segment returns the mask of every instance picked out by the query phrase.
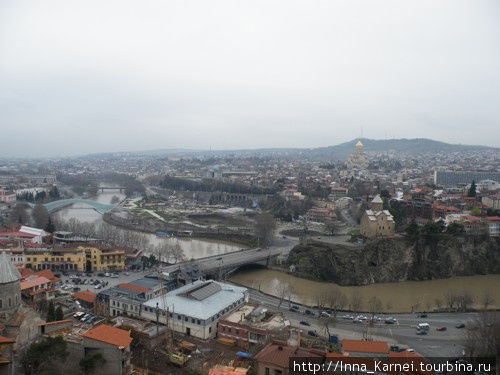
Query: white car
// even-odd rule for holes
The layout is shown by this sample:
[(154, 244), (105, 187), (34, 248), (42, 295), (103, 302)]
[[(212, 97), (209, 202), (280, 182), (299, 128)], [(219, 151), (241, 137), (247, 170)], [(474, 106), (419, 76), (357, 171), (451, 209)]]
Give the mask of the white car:
[(80, 311), (78, 312), (77, 312), (72, 316), (75, 318), (81, 318), (84, 314), (85, 316), (85, 313)]
[(106, 272), (104, 276), (106, 277), (110, 277), (110, 273), (108, 273)]

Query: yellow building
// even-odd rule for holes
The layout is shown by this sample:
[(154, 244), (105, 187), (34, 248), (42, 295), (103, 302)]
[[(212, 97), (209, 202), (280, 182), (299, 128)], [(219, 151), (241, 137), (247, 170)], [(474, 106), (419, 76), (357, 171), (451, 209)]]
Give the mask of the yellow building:
[(34, 250), (30, 249), (25, 251), (25, 267), (36, 270), (46, 269), (61, 270), (72, 270), (88, 272), (95, 271), (119, 271), (125, 269), (125, 252), (114, 248), (96, 247), (86, 247), (80, 246), (78, 247), (66, 247), (47, 250)]

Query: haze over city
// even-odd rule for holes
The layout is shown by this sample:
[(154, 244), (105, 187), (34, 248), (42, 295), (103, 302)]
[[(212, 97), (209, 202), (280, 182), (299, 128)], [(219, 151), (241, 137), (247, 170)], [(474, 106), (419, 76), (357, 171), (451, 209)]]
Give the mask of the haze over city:
[(382, 375), (494, 374), (500, 339), (500, 6), (499, 0), (119, 0), (0, 0), (0, 375), (160, 375), (281, 375), (303, 373), (376, 373)]
[(114, 151), (127, 151), (167, 148), (209, 149), (233, 149), (271, 147), (315, 147), (333, 145), (361, 136), (378, 139), (424, 137), (452, 143), (498, 146), (500, 138), (500, 69), (500, 4), (496, 1), (423, 1), (418, 2), (258, 1), (154, 1), (141, 4), (135, 1), (77, 1), (68, 6), (66, 1), (1, 1), (0, 6), (0, 156), (61, 156)]

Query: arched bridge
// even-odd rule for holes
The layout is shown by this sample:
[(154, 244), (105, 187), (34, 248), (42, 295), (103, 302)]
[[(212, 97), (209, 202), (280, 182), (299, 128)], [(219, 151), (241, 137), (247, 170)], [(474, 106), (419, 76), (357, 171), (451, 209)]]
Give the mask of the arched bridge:
[(89, 206), (93, 208), (100, 213), (104, 214), (112, 209), (117, 206), (112, 204), (108, 204), (97, 202), (92, 200), (75, 198), (73, 199), (64, 199), (51, 202), (44, 204), (48, 212), (51, 213), (56, 211), (67, 206), (74, 204), (83, 204)]
[(187, 261), (165, 267), (163, 271), (171, 273), (174, 272), (187, 265), (191, 266), (195, 265), (206, 275), (210, 275), (220, 277), (232, 272), (242, 266), (252, 264), (259, 264), (267, 266), (271, 260), (273, 260), (287, 250), (284, 248), (273, 247), (268, 249), (255, 248), (242, 250), (234, 252), (201, 258), (194, 261)]

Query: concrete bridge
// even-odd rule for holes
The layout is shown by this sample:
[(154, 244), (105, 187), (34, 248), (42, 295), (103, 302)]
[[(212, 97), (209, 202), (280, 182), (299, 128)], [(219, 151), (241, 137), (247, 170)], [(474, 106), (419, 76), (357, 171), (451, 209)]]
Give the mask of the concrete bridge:
[(207, 276), (218, 279), (223, 278), (236, 270), (240, 267), (245, 265), (258, 264), (266, 266), (279, 255), (283, 253), (284, 248), (272, 247), (267, 249), (258, 248), (246, 249), (234, 252), (207, 257), (198, 259), (194, 261), (187, 261), (172, 265), (163, 268), (163, 271), (170, 273), (177, 271), (184, 267), (188, 267), (197, 266), (204, 275)]
[[(48, 212), (51, 213), (68, 206), (76, 203), (85, 205), (89, 206), (93, 208), (98, 212), (103, 214), (111, 210), (116, 207), (115, 205), (102, 203), (91, 200), (75, 198), (76, 199), (64, 199), (51, 202), (44, 204)], [(35, 205), (29, 204), (33, 207)]]

